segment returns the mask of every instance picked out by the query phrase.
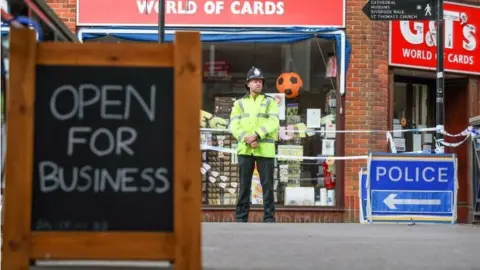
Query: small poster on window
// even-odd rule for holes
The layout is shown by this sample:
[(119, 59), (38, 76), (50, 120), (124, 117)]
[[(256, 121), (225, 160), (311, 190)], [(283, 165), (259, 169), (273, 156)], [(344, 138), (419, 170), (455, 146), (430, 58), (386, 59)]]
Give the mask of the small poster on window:
[(334, 146), (335, 140), (324, 139), (323, 141), (322, 139), (322, 155), (332, 156), (335, 154), (335, 150)]
[(326, 138), (334, 138), (332, 139), (336, 138), (336, 128), (335, 124), (330, 123), (325, 125), (326, 132), (325, 134)]
[(336, 56), (332, 56), (328, 58), (327, 69), (326, 73), (326, 77), (336, 77), (337, 73), (337, 61)]
[(308, 108), (307, 111), (307, 127), (310, 128), (320, 128), (321, 126), (321, 110), (319, 109), (312, 109)]

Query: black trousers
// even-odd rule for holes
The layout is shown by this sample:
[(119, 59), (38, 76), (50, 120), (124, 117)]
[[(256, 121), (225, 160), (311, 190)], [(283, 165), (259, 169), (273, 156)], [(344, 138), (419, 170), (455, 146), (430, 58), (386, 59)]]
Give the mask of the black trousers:
[(248, 222), (248, 218), (251, 201), (251, 188), (252, 178), (255, 166), (255, 160), (257, 163), (257, 167), (260, 177), (263, 193), (264, 215), (264, 222), (275, 222), (274, 214), (275, 216), (274, 193), (273, 185), (274, 179), (274, 158), (269, 158), (259, 157), (251, 155), (238, 155), (240, 182), (240, 189), (236, 209), (236, 218), (237, 222)]

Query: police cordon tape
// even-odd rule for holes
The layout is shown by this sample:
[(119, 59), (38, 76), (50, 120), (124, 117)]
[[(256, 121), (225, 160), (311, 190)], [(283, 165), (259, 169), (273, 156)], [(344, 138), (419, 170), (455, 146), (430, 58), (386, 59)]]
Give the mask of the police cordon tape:
[[(275, 155), (275, 158), (279, 159), (298, 160), (329, 160), (327, 159), (334, 160), (348, 160), (363, 159), (367, 159), (369, 155), (353, 156), (346, 156), (340, 157), (323, 155), (315, 156), (301, 156), (279, 155)], [(201, 146), (201, 150), (206, 151), (204, 150), (209, 150), (219, 152), (227, 153), (232, 154), (236, 154), (236, 149), (228, 148), (213, 146), (202, 144)]]
[[(423, 128), (421, 129), (406, 129), (390, 131), (384, 130), (330, 130), (327, 131), (323, 130), (308, 129), (302, 130), (288, 130), (288, 129), (283, 132), (288, 133), (375, 133), (398, 132), (417, 132), (421, 131), (425, 132), (432, 131), (437, 131), (437, 128)], [(214, 128), (200, 128), (201, 132), (221, 132), (230, 133), (230, 129)]]
[[(443, 146), (452, 147), (452, 148), (457, 147), (462, 144), (471, 136), (473, 137), (480, 136), (480, 131), (470, 126), (461, 132), (456, 134), (451, 134), (444, 130), (442, 125), (436, 127), (412, 129), (392, 130), (334, 130), (330, 131), (309, 129), (305, 130), (286, 130), (285, 133), (385, 133), (391, 149), (392, 153), (397, 153), (391, 133), (406, 132), (436, 132), (440, 133), (444, 136), (451, 137), (465, 137), (462, 141), (455, 143), (449, 143), (442, 140), (435, 141), (437, 153), (439, 148), (443, 153)], [(349, 160), (368, 159), (368, 155), (348, 156), (332, 156), (328, 155), (308, 156), (275, 155), (276, 159), (301, 160)], [(206, 151), (213, 151), (234, 154), (236, 153), (236, 149), (201, 144), (201, 150)], [(217, 132), (230, 133), (230, 129), (210, 128), (201, 128), (201, 133)], [(413, 152), (402, 152), (405, 153), (423, 153), (426, 151), (415, 151)]]
[[(412, 129), (390, 130), (332, 130), (330, 131), (310, 129), (300, 130), (285, 130), (285, 133), (384, 133), (391, 132), (389, 133), (416, 132), (441, 132), (444, 136), (455, 137), (461, 137), (470, 135), (472, 133), (480, 136), (480, 131), (477, 130), (470, 126), (463, 131), (457, 134), (451, 134), (445, 131), (441, 125), (437, 127), (423, 128)], [(201, 132), (221, 132), (230, 133), (230, 129), (216, 128), (200, 128)]]
[[(467, 127), (466, 129), (459, 133), (455, 134), (451, 134), (444, 130), (442, 126), (436, 126), (435, 131), (447, 137), (465, 137), (464, 139), (458, 142), (454, 143), (445, 142), (443, 138), (437, 141), (435, 138), (435, 143), (436, 147), (435, 152), (440, 153), (444, 153), (443, 148), (444, 146), (448, 147), (453, 148), (457, 147), (461, 145), (465, 142), (472, 136), (473, 138), (480, 135), (480, 132), (471, 126)], [(397, 153), (391, 134), (392, 131), (389, 131), (386, 133), (387, 139), (390, 143), (392, 153)], [(420, 129), (420, 131), (425, 131), (433, 128), (427, 128), (425, 129)], [(421, 153), (424, 151), (416, 151), (414, 152), (408, 152), (411, 153)], [(397, 132), (396, 130), (392, 132)]]

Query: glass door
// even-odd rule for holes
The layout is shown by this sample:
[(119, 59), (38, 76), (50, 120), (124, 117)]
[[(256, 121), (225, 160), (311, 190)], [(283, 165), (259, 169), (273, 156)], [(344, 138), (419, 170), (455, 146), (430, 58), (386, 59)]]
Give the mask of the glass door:
[[(434, 127), (435, 113), (435, 104), (434, 100), (435, 90), (435, 81), (428, 79), (422, 79), (411, 77), (399, 77), (395, 76), (394, 97), (393, 129), (417, 129)], [(394, 142), (398, 152), (411, 152), (434, 149), (434, 143), (433, 138), (434, 132), (393, 132)]]

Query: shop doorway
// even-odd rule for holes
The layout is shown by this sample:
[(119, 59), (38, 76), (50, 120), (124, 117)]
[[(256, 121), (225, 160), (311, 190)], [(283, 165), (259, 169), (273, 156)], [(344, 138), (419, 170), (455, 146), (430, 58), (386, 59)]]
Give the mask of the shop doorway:
[[(435, 127), (435, 80), (411, 77), (395, 76), (395, 83), (393, 105), (393, 129), (417, 129), (431, 127)], [(398, 152), (409, 152), (434, 149), (434, 139), (433, 141), (434, 132), (406, 132), (393, 134), (396, 146)]]
[[(445, 81), (445, 130), (452, 134), (457, 134), (461, 132), (469, 125), (468, 116), (468, 79), (451, 79)], [(447, 153), (455, 153), (458, 158), (458, 165), (457, 172), (459, 185), (457, 202), (458, 206), (458, 222), (462, 223), (466, 223), (468, 218), (468, 210), (469, 178), (469, 166), (470, 162), (468, 154), (469, 144), (464, 142), (463, 144), (454, 148), (448, 147), (444, 148)], [(464, 137), (450, 138), (452, 137), (446, 137), (444, 141), (453, 143), (461, 141)]]
[[(434, 78), (424, 78), (400, 76), (395, 76), (394, 80), (393, 103), (393, 125), (394, 129), (400, 127), (404, 129), (411, 129), (436, 126), (436, 106), (435, 102), (436, 94), (436, 82)], [(465, 78), (452, 78), (445, 80), (445, 91), (444, 95), (445, 103), (445, 130), (453, 135), (462, 132), (468, 125), (468, 80)], [(458, 222), (466, 222), (468, 214), (468, 196), (469, 178), (468, 169), (469, 164), (468, 155), (468, 144), (465, 143), (455, 148), (445, 147), (445, 152), (450, 153), (455, 153), (458, 158), (458, 180), (459, 184), (458, 197)], [(434, 149), (435, 137), (435, 132), (408, 132), (401, 134), (397, 133), (397, 137), (395, 139), (398, 152), (409, 152), (423, 150)], [(444, 141), (453, 143), (461, 141), (463, 137), (452, 138), (446, 136)]]

